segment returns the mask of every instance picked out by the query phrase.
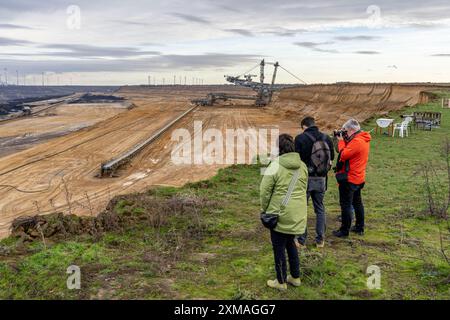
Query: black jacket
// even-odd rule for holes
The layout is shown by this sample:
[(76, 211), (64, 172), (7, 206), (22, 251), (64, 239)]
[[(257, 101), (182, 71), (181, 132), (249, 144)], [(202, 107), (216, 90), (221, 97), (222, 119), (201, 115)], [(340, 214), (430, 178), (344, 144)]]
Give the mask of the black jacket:
[[(295, 149), (300, 155), (301, 159), (307, 166), (309, 168), (313, 166), (311, 162), (311, 155), (313, 144), (312, 139), (303, 133), (296, 136), (295, 141)], [(329, 146), (331, 155), (331, 160), (334, 161), (335, 153), (333, 143), (331, 139), (328, 135), (324, 134), (319, 131), (318, 127), (313, 126), (304, 130), (312, 135), (317, 139), (324, 137), (326, 142)]]

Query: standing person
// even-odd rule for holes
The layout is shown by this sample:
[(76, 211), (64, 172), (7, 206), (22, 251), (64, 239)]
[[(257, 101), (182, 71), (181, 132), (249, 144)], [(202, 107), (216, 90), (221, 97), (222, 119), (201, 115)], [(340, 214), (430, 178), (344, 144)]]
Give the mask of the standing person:
[[(309, 176), (308, 182), (307, 197), (312, 199), (316, 218), (316, 235), (315, 242), (317, 247), (324, 248), (324, 235), (326, 227), (326, 214), (323, 201), (327, 187), (327, 175), (335, 155), (333, 143), (329, 136), (321, 132), (315, 123), (314, 117), (306, 117), (301, 122), (301, 127), (304, 132), (295, 138), (295, 149), (300, 155), (302, 161), (307, 165)], [(297, 239), (299, 248), (304, 247), (306, 243), (307, 231)]]
[[(339, 152), (338, 145), (339, 141), (337, 136), (333, 135), (332, 141), (334, 146), (334, 149), (337, 154), (339, 154)], [(354, 219), (354, 215), (355, 211), (352, 204), (352, 206), (351, 219), (353, 220)], [(337, 218), (338, 223), (339, 222), (342, 222), (342, 218), (340, 214)]]
[[(274, 255), (275, 268), (277, 279), (267, 281), (267, 285), (272, 288), (283, 290), (287, 290), (287, 283), (298, 287), (301, 283), (300, 279), (299, 260), (298, 252), (295, 243), (295, 237), (305, 232), (307, 216), (307, 206), (306, 193), (308, 174), (306, 166), (295, 151), (294, 141), (291, 135), (281, 134), (278, 139), (279, 155), (267, 168), (260, 185), (260, 200), (263, 213), (269, 215), (276, 217), (276, 225), (271, 227), (270, 232)], [(289, 259), (290, 275), (287, 275), (286, 254), (286, 250)]]
[[(354, 119), (350, 119), (345, 123), (340, 131), (336, 133), (339, 141), (338, 146), (339, 152), (338, 161), (336, 169), (336, 178), (339, 184), (339, 194), (341, 210), (341, 217), (342, 223), (340, 229), (332, 233), (337, 237), (347, 237), (350, 231), (354, 232), (360, 235), (364, 235), (364, 206), (362, 200), (361, 191), (364, 187), (365, 183), (366, 169), (369, 156), (371, 137), (369, 133), (362, 131), (358, 122)], [(356, 221), (354, 227), (350, 229), (352, 222), (352, 207), (354, 208)]]

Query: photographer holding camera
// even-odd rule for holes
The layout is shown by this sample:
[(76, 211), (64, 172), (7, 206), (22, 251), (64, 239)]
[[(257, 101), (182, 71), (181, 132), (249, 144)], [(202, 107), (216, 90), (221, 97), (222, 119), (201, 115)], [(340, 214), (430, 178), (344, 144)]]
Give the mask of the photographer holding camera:
[[(351, 231), (360, 235), (364, 235), (364, 208), (361, 195), (361, 191), (365, 183), (366, 168), (369, 156), (370, 145), (371, 137), (369, 133), (362, 131), (358, 122), (354, 119), (350, 119), (343, 125), (342, 129), (334, 132), (334, 136), (339, 140), (338, 147), (339, 154), (336, 169), (336, 178), (339, 184), (339, 196), (340, 200), (342, 224), (339, 230), (333, 232), (333, 235), (340, 237), (347, 237)], [(356, 221), (354, 226), (350, 229), (352, 221), (352, 205), (354, 209)]]

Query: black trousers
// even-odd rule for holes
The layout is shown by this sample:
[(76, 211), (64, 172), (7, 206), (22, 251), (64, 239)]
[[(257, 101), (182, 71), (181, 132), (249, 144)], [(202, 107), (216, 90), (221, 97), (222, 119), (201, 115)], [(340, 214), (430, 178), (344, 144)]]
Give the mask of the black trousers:
[(299, 258), (297, 249), (294, 241), (296, 236), (281, 233), (271, 230), (271, 239), (273, 248), (274, 256), (275, 268), (277, 276), (278, 283), (285, 283), (287, 279), (286, 251), (287, 251), (291, 276), (295, 278), (299, 278), (300, 274), (299, 265)]
[(361, 191), (365, 184), (357, 185), (348, 182), (344, 182), (339, 184), (339, 192), (341, 211), (342, 224), (340, 230), (344, 233), (348, 234), (352, 223), (352, 207), (353, 207), (355, 214), (356, 219), (355, 224), (356, 228), (362, 231), (364, 230), (364, 206), (362, 200)]

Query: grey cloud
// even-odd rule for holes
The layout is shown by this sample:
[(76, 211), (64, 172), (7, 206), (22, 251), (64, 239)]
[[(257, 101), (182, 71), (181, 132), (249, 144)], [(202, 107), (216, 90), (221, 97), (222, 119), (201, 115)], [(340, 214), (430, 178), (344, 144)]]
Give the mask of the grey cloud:
[(241, 64), (253, 63), (261, 57), (250, 54), (236, 54), (204, 53), (206, 54), (188, 55), (164, 55), (134, 59), (110, 59), (62, 60), (24, 60), (0, 59), (0, 65), (12, 70), (22, 70), (26, 73), (55, 72), (57, 73), (72, 72), (138, 72), (151, 70), (155, 71), (180, 70), (199, 70), (209, 68), (219, 68), (235, 66)]
[(318, 45), (327, 44), (326, 42), (295, 42), (294, 44), (298, 46), (309, 48), (314, 48), (318, 46)]
[(244, 29), (240, 29), (237, 28), (233, 29), (227, 29), (223, 30), (225, 31), (233, 33), (244, 36), (248, 37), (252, 37), (256, 36), (250, 31)]
[(142, 51), (138, 49), (130, 47), (105, 47), (89, 45), (77, 44), (43, 44), (38, 47), (48, 49), (67, 50), (54, 52), (44, 53), (44, 55), (53, 56), (79, 57), (83, 58), (104, 57), (115, 57), (117, 58), (134, 57), (146, 55), (158, 55), (161, 53), (157, 51)]
[(150, 24), (148, 22), (144, 22), (128, 20), (109, 20), (113, 23), (122, 25), (133, 26), (143, 26), (148, 27)]
[(299, 4), (295, 4), (288, 6), (282, 7), (282, 13), (284, 17), (293, 19), (297, 17), (303, 21), (314, 22), (336, 22), (357, 19), (362, 19), (367, 17), (366, 11), (367, 5), (349, 2), (350, 3), (336, 5), (336, 2), (326, 1), (314, 1), (311, 5)]
[(0, 46), (21, 46), (33, 44), (33, 42), (24, 40), (10, 38), (0, 37)]
[[(107, 1), (103, 2), (102, 0), (98, 1), (86, 0), (66, 1), (56, 0), (34, 1), (26, 0), (1, 0), (0, 5), (0, 19), (4, 21), (10, 21), (10, 20), (24, 15), (28, 17), (28, 13), (37, 14), (45, 14), (60, 11), (65, 13), (68, 6), (73, 4), (80, 6), (81, 9), (86, 11), (98, 8), (99, 10), (103, 7), (111, 6), (111, 3)], [(44, 20), (47, 17), (43, 16)], [(42, 20), (37, 23), (42, 23)]]
[(270, 34), (282, 37), (292, 37), (298, 34), (303, 33), (308, 31), (304, 29), (288, 29), (280, 28), (275, 30), (265, 31), (264, 31), (260, 33), (266, 34)]
[(295, 42), (294, 45), (295, 45), (313, 50), (313, 51), (327, 53), (340, 53), (336, 50), (332, 49), (324, 49), (319, 47), (319, 46), (332, 44), (335, 42)]
[(109, 47), (79, 44), (40, 44), (25, 40), (1, 37), (0, 38), (0, 46), (18, 46), (35, 47), (43, 49), (57, 50), (59, 51), (41, 52), (33, 53), (27, 55), (62, 57), (92, 58), (96, 57), (100, 58), (105, 57), (121, 58), (136, 57), (148, 55), (159, 55), (160, 51), (147, 51), (132, 47)]
[[(311, 2), (296, 0), (280, 0), (275, 3), (268, 0), (227, 0), (225, 5), (223, 0), (194, 1), (186, 2), (164, 1), (164, 6), (152, 1), (114, 1), (100, 0), (96, 1), (88, 0), (78, 0), (74, 3), (80, 6), (83, 11), (90, 12), (110, 7), (117, 8), (123, 8), (124, 14), (130, 13), (134, 10), (161, 12), (160, 10), (182, 12), (177, 15), (184, 15), (185, 20), (201, 23), (210, 23), (206, 19), (193, 15), (201, 10), (202, 14), (208, 14), (212, 19), (223, 18), (225, 9), (228, 16), (230, 12), (239, 14), (239, 17), (226, 17), (230, 20), (240, 19), (243, 14), (253, 17), (271, 16), (271, 20), (286, 21), (309, 21), (314, 22), (352, 20), (350, 19), (365, 19), (370, 15), (365, 11), (369, 6), (374, 4), (380, 7), (383, 15), (417, 19), (419, 22), (425, 20), (433, 21), (447, 18), (450, 10), (450, 3), (445, 0), (437, 0), (421, 1), (417, 0), (405, 1), (379, 0), (375, 2), (371, 0), (345, 0), (347, 1), (318, 0)], [(26, 0), (2, 0), (0, 16), (6, 18), (30, 12), (49, 12), (59, 10), (64, 11), (70, 2), (63, 2), (59, 0), (34, 1)], [(106, 17), (108, 11), (104, 9)]]
[[(418, 1), (413, 4), (409, 3), (408, 7), (402, 7), (402, 15), (412, 18), (416, 18), (419, 22), (424, 20), (433, 22), (436, 20), (448, 18), (448, 13), (450, 10), (450, 3), (447, 1), (443, 1), (440, 3), (436, 3), (437, 1), (434, 3), (426, 1)], [(408, 2), (405, 3), (408, 4)]]
[(442, 28), (448, 27), (446, 25), (438, 23), (411, 23), (406, 25), (406, 27), (408, 27), (416, 29), (428, 30), (432, 30)]
[(29, 29), (27, 30), (35, 29), (27, 26), (26, 26), (14, 24), (4, 23), (0, 23), (0, 29)]
[(216, 4), (217, 8), (224, 9), (224, 10), (236, 13), (240, 13), (243, 12), (235, 7), (233, 7), (221, 4)]
[(162, 55), (153, 59), (153, 62), (163, 65), (160, 67), (175, 68), (202, 68), (223, 67), (227, 67), (234, 66), (239, 64), (253, 62), (260, 58), (259, 56), (251, 54), (232, 54), (211, 53), (192, 55)]
[(358, 51), (352, 52), (356, 54), (367, 55), (376, 55), (381, 53), (377, 51), (373, 51), (365, 50), (367, 51), (361, 50), (363, 51)]
[(314, 48), (313, 50), (318, 52), (329, 53), (339, 53), (339, 51), (334, 49), (328, 49)]
[(1, 4), (2, 8), (2, 10), (13, 11), (33, 11), (38, 10), (40, 9), (45, 10), (52, 7), (57, 5), (59, 0), (38, 1), (16, 0), (3, 0)]
[(164, 46), (166, 45), (161, 43), (155, 42), (142, 42), (138, 45), (145, 46)]
[(181, 19), (189, 22), (193, 22), (202, 24), (206, 24), (210, 25), (211, 23), (210, 21), (204, 18), (194, 15), (179, 13), (171, 13), (171, 15)]
[[(83, 30), (72, 35), (77, 35), (77, 40), (92, 45), (88, 48), (79, 46), (49, 47), (33, 43), (34, 38), (24, 38), (32, 41), (0, 38), (0, 46), (29, 46), (31, 49), (23, 52), (39, 52), (38, 58), (48, 71), (54, 68), (88, 70), (145, 70), (154, 69), (161, 70), (165, 67), (177, 66), (184, 67), (204, 66), (203, 60), (211, 60), (214, 69), (223, 67), (216, 61), (235, 64), (252, 59), (243, 57), (238, 59), (215, 57), (176, 55), (172, 56), (157, 55), (158, 51), (143, 51), (154, 48), (142, 46), (142, 42), (151, 41), (166, 43), (170, 46), (192, 35), (192, 40), (199, 40), (195, 44), (195, 51), (206, 50), (213, 33), (192, 34), (191, 26), (209, 27), (217, 26), (217, 30), (230, 30), (235, 29), (234, 33), (243, 35), (247, 32), (254, 35), (269, 34), (282, 37), (293, 37), (306, 31), (295, 27), (316, 30), (317, 22), (326, 22), (318, 27), (331, 32), (328, 36), (331, 42), (324, 42), (323, 37), (311, 38), (313, 42), (297, 42), (297, 51), (311, 50), (311, 52), (338, 53), (333, 47), (343, 52), (337, 45), (344, 45), (346, 41), (372, 41), (366, 38), (351, 39), (344, 29), (354, 24), (342, 24), (342, 29), (336, 25), (341, 26), (340, 21), (363, 20), (371, 16), (365, 11), (369, 5), (376, 4), (381, 8), (382, 17), (398, 25), (403, 26), (415, 28), (429, 28), (440, 23), (439, 19), (449, 18), (450, 4), (448, 0), (412, 1), (366, 0), (350, 0), (346, 1), (324, 0), (311, 1), (293, 0), (281, 0), (276, 2), (265, 0), (224, 0), (160, 1), (135, 1), (77, 0), (83, 15)], [(25, 0), (1, 0), (0, 20), (5, 25), (27, 21), (25, 25), (44, 27), (46, 34), (41, 35), (46, 39), (61, 39), (65, 34), (64, 22), (66, 6), (71, 3), (58, 0), (35, 1)], [(363, 48), (349, 48), (346, 52), (350, 54), (381, 54), (370, 50), (379, 48), (370, 46)], [(45, 21), (45, 12), (53, 13), (57, 11), (61, 20), (60, 28), (54, 28), (57, 21)], [(110, 48), (92, 48), (114, 40), (113, 36), (119, 41), (128, 41), (121, 46)], [(449, 57), (450, 55), (436, 48), (427, 54), (436, 53), (434, 57)], [(357, 31), (362, 34), (387, 34), (389, 30), (381, 29), (377, 32)], [(22, 55), (28, 64), (34, 67), (38, 63)], [(309, 38), (287, 40), (287, 44), (310, 39)], [(89, 42), (83, 39), (106, 39), (99, 43)], [(55, 61), (44, 61), (43, 55), (51, 56)], [(142, 32), (135, 32), (133, 26), (142, 26)], [(340, 39), (332, 39), (338, 35), (348, 36)], [(235, 32), (240, 28), (245, 28), (244, 33)], [(292, 29), (277, 28), (276, 26), (285, 26)], [(111, 56), (114, 60), (100, 59)], [(6, 48), (0, 47), (0, 51), (4, 53)], [(88, 29), (89, 23), (93, 23), (92, 28)], [(217, 37), (224, 36), (221, 31)], [(128, 24), (131, 30), (125, 30)], [(411, 29), (402, 31), (415, 32)], [(83, 61), (73, 61), (77, 58)], [(148, 20), (149, 26), (144, 25)], [(131, 35), (130, 39), (123, 38)]]
[(301, 16), (302, 20), (315, 21), (324, 21), (362, 19), (369, 17), (370, 13), (365, 12), (370, 5), (377, 5), (381, 10), (381, 14), (387, 16), (414, 19), (418, 21), (445, 19), (450, 9), (450, 2), (443, 0), (435, 0), (425, 1), (417, 0), (405, 1), (377, 0), (375, 3), (371, 0), (348, 0), (343, 3), (329, 0), (314, 1), (310, 4), (305, 4), (298, 1), (284, 1), (280, 6), (285, 12), (286, 15)]
[(376, 36), (358, 35), (360, 36), (338, 36), (334, 38), (335, 40), (342, 41), (368, 41), (380, 39), (380, 37)]
[[(32, 12), (35, 13), (43, 13), (59, 11), (65, 11), (69, 5), (76, 5), (80, 7), (82, 11), (101, 10), (113, 6), (118, 8), (122, 2), (125, 6), (130, 6), (130, 2), (125, 2), (114, 0), (96, 0), (98, 1), (86, 0), (67, 1), (57, 0), (33, 1), (27, 0), (1, 0), (1, 9), (0, 16), (3, 15), (10, 18), (16, 14), (20, 14)], [(151, 8), (153, 4), (149, 3), (149, 8)]]

